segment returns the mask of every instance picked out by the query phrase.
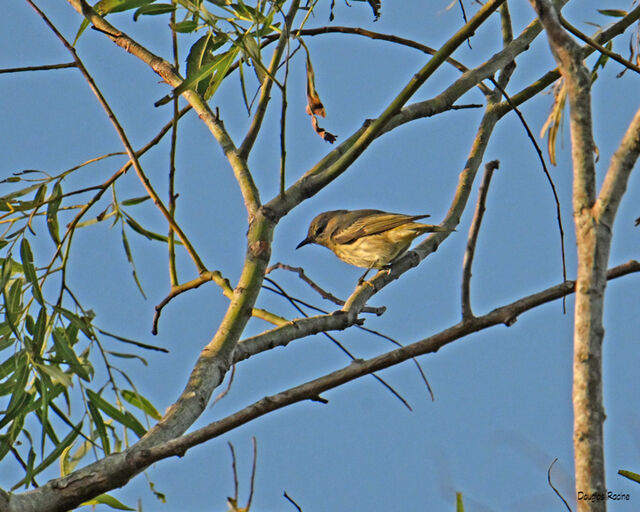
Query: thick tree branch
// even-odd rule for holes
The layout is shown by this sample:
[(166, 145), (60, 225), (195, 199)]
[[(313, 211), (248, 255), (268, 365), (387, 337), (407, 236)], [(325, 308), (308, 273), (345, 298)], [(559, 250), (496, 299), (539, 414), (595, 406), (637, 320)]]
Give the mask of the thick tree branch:
[[(183, 436), (149, 449), (132, 446), (123, 452), (110, 455), (71, 474), (48, 482), (42, 487), (19, 494), (0, 493), (0, 505), (7, 504), (2, 512), (63, 512), (98, 494), (124, 485), (135, 475), (154, 462), (175, 455), (182, 456), (188, 449), (270, 412), (300, 401), (317, 398), (320, 393), (375, 371), (393, 366), (419, 355), (436, 352), (442, 347), (467, 335), (498, 324), (511, 325), (525, 312), (574, 292), (575, 282), (567, 281), (494, 310), (483, 316), (463, 321), (430, 337), (365, 361), (357, 361), (342, 369), (273, 396), (264, 398), (250, 406), (228, 417)], [(640, 263), (633, 260), (608, 270), (607, 279), (613, 279), (640, 271)], [(346, 315), (337, 313), (336, 317), (346, 321)], [(303, 330), (305, 321), (297, 321)], [(310, 317), (308, 328), (313, 323)]]
[[(566, 85), (569, 100), (573, 169), (573, 207), (578, 255), (578, 263), (574, 325), (573, 402), (574, 414), (574, 449), (576, 480), (576, 493), (606, 492), (603, 426), (605, 418), (602, 388), (602, 345), (604, 337), (603, 315), (607, 265), (612, 237), (611, 225), (605, 225), (595, 216), (596, 186), (590, 91), (591, 77), (583, 62), (581, 49), (563, 28), (557, 10), (547, 0), (532, 0), (533, 5), (545, 29), (550, 46)], [(612, 221), (632, 166), (627, 164), (617, 177), (611, 177), (608, 190), (617, 189), (613, 206), (607, 217)], [(578, 511), (606, 511), (606, 502), (578, 500)], [(630, 144), (635, 149), (625, 148), (624, 153), (634, 161), (637, 154), (637, 127), (633, 128)]]
[[(188, 449), (236, 428), (270, 412), (304, 400), (312, 400), (322, 393), (373, 372), (394, 366), (418, 356), (436, 352), (446, 345), (479, 331), (501, 324), (509, 326), (516, 322), (519, 315), (539, 306), (575, 292), (576, 282), (567, 281), (495, 309), (486, 315), (467, 319), (432, 336), (367, 360), (358, 360), (346, 367), (301, 385), (271, 396), (266, 397), (234, 414), (155, 448), (136, 454), (132, 459), (143, 459), (135, 463), (147, 465), (161, 459), (176, 455), (182, 456)], [(613, 279), (640, 271), (640, 262), (633, 260), (608, 270), (607, 279)]]

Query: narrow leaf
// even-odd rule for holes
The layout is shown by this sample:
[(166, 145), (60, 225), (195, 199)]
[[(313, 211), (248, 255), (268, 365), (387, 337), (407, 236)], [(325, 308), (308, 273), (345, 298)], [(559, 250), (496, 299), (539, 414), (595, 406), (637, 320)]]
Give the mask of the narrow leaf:
[(138, 393), (128, 390), (123, 390), (122, 393), (123, 399), (130, 403), (132, 405), (143, 411), (155, 420), (159, 420), (163, 417), (161, 415), (148, 399)]
[(94, 425), (97, 431), (102, 443), (102, 447), (105, 455), (111, 453), (110, 444), (105, 424), (100, 412), (93, 402), (89, 401), (87, 404), (88, 409)]
[(23, 269), (28, 282), (32, 285), (32, 292), (35, 299), (43, 306), (44, 301), (38, 281), (36, 271), (33, 262), (33, 254), (27, 239), (23, 237), (21, 244), (20, 250)]
[(57, 181), (48, 200), (47, 217), (47, 226), (50, 234), (57, 247), (60, 243), (59, 232), (59, 226), (57, 217), (57, 213), (62, 199), (62, 189), (59, 182)]
[[(82, 426), (82, 421), (75, 426), (75, 427), (50, 453), (33, 471), (33, 476), (35, 476), (57, 460), (64, 450), (74, 442)], [(13, 490), (25, 483), (26, 477), (16, 484), (12, 489)]]
[(143, 6), (136, 10), (133, 16), (135, 22), (142, 15), (159, 15), (171, 12), (175, 10), (177, 6), (170, 4), (152, 4)]
[(113, 419), (124, 426), (129, 428), (141, 438), (147, 431), (132, 414), (127, 412), (122, 412), (102, 398), (100, 395), (91, 390), (87, 390), (87, 394), (91, 402)]
[(81, 506), (86, 505), (94, 505), (103, 504), (117, 510), (134, 511), (136, 510), (125, 505), (119, 501), (115, 498), (107, 494), (103, 494), (89, 501), (82, 503)]

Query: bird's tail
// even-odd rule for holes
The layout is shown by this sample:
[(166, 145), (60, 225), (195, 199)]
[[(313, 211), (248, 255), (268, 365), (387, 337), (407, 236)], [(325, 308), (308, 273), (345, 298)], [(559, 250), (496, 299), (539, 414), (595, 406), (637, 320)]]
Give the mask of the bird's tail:
[(441, 232), (452, 232), (457, 230), (451, 228), (447, 228), (443, 226), (437, 225), (426, 224), (418, 223), (414, 223), (415, 227), (414, 226), (415, 231), (420, 233)]

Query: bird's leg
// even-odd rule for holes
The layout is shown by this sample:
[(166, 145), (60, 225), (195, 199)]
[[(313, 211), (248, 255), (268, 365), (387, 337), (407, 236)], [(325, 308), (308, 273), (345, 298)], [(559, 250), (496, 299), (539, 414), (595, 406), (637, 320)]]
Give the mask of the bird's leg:
[(363, 275), (359, 278), (358, 282), (358, 286), (364, 283), (367, 284), (374, 286), (367, 282), (365, 282), (365, 278), (370, 271), (376, 266), (377, 261), (375, 261), (369, 266)]

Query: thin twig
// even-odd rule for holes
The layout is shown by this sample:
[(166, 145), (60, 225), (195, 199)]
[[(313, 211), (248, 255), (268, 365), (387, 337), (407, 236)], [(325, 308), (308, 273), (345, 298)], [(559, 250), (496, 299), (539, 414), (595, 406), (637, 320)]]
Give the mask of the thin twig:
[(285, 17), (284, 25), (280, 35), (269, 66), (268, 71), (261, 86), (261, 92), (255, 114), (245, 137), (237, 151), (237, 155), (241, 160), (246, 160), (255, 142), (263, 121), (270, 98), (271, 89), (275, 80), (275, 74), (278, 68), (285, 47), (288, 43), (289, 33), (299, 7), (300, 0), (293, 0)]
[(300, 506), (288, 495), (286, 491), (284, 491), (283, 496), (291, 503), (295, 506), (298, 511), (299, 512), (303, 512)]
[(608, 49), (591, 38), (569, 23), (563, 16), (559, 14), (560, 24), (566, 29), (580, 39), (601, 53), (620, 63), (626, 67), (640, 74), (640, 67), (616, 53)]
[(463, 262), (462, 289), (461, 297), (462, 313), (462, 319), (470, 318), (474, 317), (471, 305), (470, 296), (470, 283), (472, 275), (472, 266), (478, 237), (485, 210), (485, 206), (489, 188), (493, 173), (499, 166), (499, 161), (495, 160), (485, 164), (485, 170), (481, 184), (479, 188), (478, 197), (473, 219), (469, 231)]
[(286, 118), (288, 102), (287, 97), (287, 88), (289, 72), (290, 52), (290, 40), (288, 32), (290, 29), (285, 16), (284, 30), (287, 30), (286, 45), (286, 50), (287, 54), (284, 61), (285, 69), (281, 91), (281, 96), (280, 133), (280, 175), (279, 179), (280, 187), (280, 195), (284, 196), (286, 185)]
[(239, 489), (239, 485), (237, 472), (236, 457), (235, 451), (232, 443), (228, 441), (228, 445), (231, 453), (232, 461), (232, 470), (234, 482), (234, 499), (237, 505)]
[(48, 65), (35, 66), (31, 66), (12, 68), (8, 68), (0, 69), (0, 74), (9, 73), (23, 72), (36, 71), (48, 70), (69, 68), (73, 68), (77, 67), (76, 62), (65, 63)]
[[(221, 435), (268, 413), (310, 398), (375, 371), (397, 365), (413, 356), (436, 352), (444, 346), (475, 332), (500, 324), (511, 324), (523, 313), (575, 291), (575, 282), (567, 281), (534, 294), (524, 297), (504, 306), (495, 309), (486, 315), (463, 321), (425, 339), (368, 360), (354, 362), (348, 366), (303, 384), (261, 399), (233, 414), (190, 433), (144, 450), (132, 450), (126, 460), (129, 467), (139, 467), (178, 454), (182, 454), (188, 449)], [(628, 274), (640, 272), (640, 262), (633, 260), (610, 269), (607, 273), (607, 279), (614, 279)]]
[[(376, 32), (357, 27), (337, 26), (326, 26), (317, 28), (297, 30), (293, 33), (294, 37), (303, 36), (313, 36), (334, 33), (363, 36), (372, 39), (390, 42), (417, 49), (429, 55), (434, 55), (438, 50), (412, 40), (393, 35)], [(445, 61), (463, 73), (470, 70), (454, 58), (448, 57)], [(491, 90), (480, 82), (477, 86), (485, 95), (491, 94)], [(264, 39), (267, 44), (276, 40), (278, 36), (274, 35), (267, 35)]]
[(255, 484), (255, 480), (257, 465), (257, 441), (255, 436), (252, 436), (253, 455), (252, 468), (250, 480), (250, 491), (247, 503), (245, 508), (247, 512), (250, 510), (254, 494)]
[[(552, 191), (555, 203), (557, 220), (560, 239), (561, 251), (562, 271), (563, 281), (567, 280), (564, 233), (561, 208), (559, 197), (554, 183), (543, 156), (543, 153), (527, 123), (522, 113), (503, 88), (493, 79), (491, 79), (492, 83), (502, 94), (506, 101), (519, 118), (528, 136), (532, 143), (540, 161), (543, 171)], [(564, 297), (562, 303), (563, 313), (566, 313), (566, 301)]]
[(558, 458), (556, 457), (550, 465), (547, 472), (547, 477), (549, 486), (550, 486), (555, 493), (562, 501), (566, 507), (569, 512), (572, 512), (572, 510), (567, 502), (557, 489), (553, 484), (551, 480), (551, 470), (554, 464), (557, 462)]
[[(275, 286), (285, 298), (287, 298), (297, 311), (306, 318), (309, 316), (298, 306), (294, 299), (289, 296), (280, 285), (270, 278), (265, 277), (265, 281), (269, 282)], [(374, 373), (370, 374), (385, 387), (395, 396), (411, 411), (413, 410), (409, 403), (391, 386), (383, 379)], [(330, 340), (353, 361), (359, 360), (339, 341), (333, 336), (326, 332), (321, 333)]]
[[(207, 271), (202, 273), (196, 278), (192, 280), (172, 287), (169, 293), (159, 304), (155, 306), (155, 311), (152, 323), (152, 334), (156, 335), (158, 332), (158, 323), (163, 308), (175, 297), (189, 290), (197, 288), (206, 282), (213, 281), (222, 289), (223, 293), (227, 298), (231, 299), (233, 294), (233, 290), (227, 278), (226, 280), (219, 271)], [(275, 325), (282, 325), (288, 323), (286, 319), (262, 309), (258, 308), (253, 308), (252, 315), (274, 324)]]
[(236, 367), (235, 365), (232, 365), (231, 368), (229, 380), (224, 390), (218, 394), (209, 407), (213, 407), (213, 406), (227, 395), (231, 388), (234, 379)]
[[(175, 192), (176, 157), (179, 107), (179, 98), (175, 96), (172, 102), (173, 108), (173, 123), (171, 133), (171, 140), (169, 160), (169, 190), (168, 207), (170, 215), (175, 218), (177, 196)], [(169, 277), (171, 286), (175, 286), (179, 283), (177, 271), (175, 247), (175, 233), (171, 225), (169, 225), (168, 236)], [(175, 30), (171, 30), (172, 50), (174, 60), (173, 64), (177, 73), (179, 71), (179, 59), (177, 33)], [(171, 10), (171, 21), (172, 27), (176, 22), (176, 10)]]
[[(277, 262), (266, 269), (265, 276), (277, 268), (295, 273), (306, 283), (324, 299), (328, 300), (339, 306), (344, 306), (345, 302), (329, 292), (324, 290), (306, 275), (302, 267), (296, 267), (284, 264), (280, 262)], [(381, 316), (386, 311), (386, 307), (383, 306), (379, 307), (370, 307), (368, 306), (363, 308), (362, 313), (372, 313)]]

